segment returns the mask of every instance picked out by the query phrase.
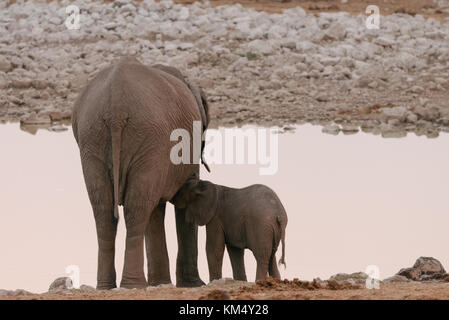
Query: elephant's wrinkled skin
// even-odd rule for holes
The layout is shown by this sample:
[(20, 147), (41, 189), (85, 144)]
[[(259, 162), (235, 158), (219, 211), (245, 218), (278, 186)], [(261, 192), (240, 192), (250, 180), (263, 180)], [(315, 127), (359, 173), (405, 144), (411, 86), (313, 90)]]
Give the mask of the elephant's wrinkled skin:
[(280, 241), (282, 241), (282, 256), (279, 262), (285, 264), (285, 230), (288, 219), (284, 207), (273, 190), (263, 185), (254, 185), (240, 189), (236, 189), (218, 185), (191, 177), (175, 196), (172, 203), (181, 208), (186, 208), (187, 219), (199, 225), (206, 225), (206, 250), (209, 269), (210, 281), (222, 278), (222, 264), (225, 245), (229, 254), (232, 266), (234, 279), (247, 281), (244, 263), (244, 249), (248, 247), (253, 253), (257, 262), (256, 280), (264, 279), (268, 274), (275, 278), (280, 278), (275, 255)]
[[(177, 128), (185, 129), (192, 135), (193, 121), (202, 121), (203, 129), (207, 126), (208, 118), (207, 102), (201, 90), (195, 86), (188, 83), (177, 69), (159, 65), (147, 67), (133, 58), (123, 58), (100, 72), (82, 91), (75, 104), (72, 118), (74, 135), (79, 147), (85, 182), (95, 218), (99, 248), (98, 261), (97, 289), (110, 289), (116, 287), (116, 275), (114, 263), (115, 245), (118, 217), (118, 205), (123, 205), (127, 231), (125, 259), (121, 287), (134, 288), (171, 282), (164, 227), (165, 203), (171, 199), (191, 174), (200, 172), (198, 163), (174, 165), (170, 159), (170, 150), (177, 142), (170, 142), (170, 133)], [(175, 208), (178, 240), (177, 286), (198, 286), (203, 284), (199, 277), (197, 267), (197, 228), (195, 224), (186, 222), (184, 209)], [(148, 284), (145, 278), (143, 270), (144, 238), (148, 260)]]

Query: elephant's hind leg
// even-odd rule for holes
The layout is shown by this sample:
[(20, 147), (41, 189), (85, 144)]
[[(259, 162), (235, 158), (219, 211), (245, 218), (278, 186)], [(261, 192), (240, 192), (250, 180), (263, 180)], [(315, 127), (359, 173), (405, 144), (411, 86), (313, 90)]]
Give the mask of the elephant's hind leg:
[(116, 287), (115, 254), (115, 241), (117, 229), (117, 221), (114, 217), (113, 198), (113, 188), (108, 171), (102, 162), (95, 158), (90, 158), (86, 156), (82, 158), (82, 166), (87, 189), (94, 215), (96, 226), (98, 245), (97, 289), (102, 290), (112, 289)]
[(280, 273), (277, 265), (275, 251), (270, 258), (269, 269), (269, 275), (274, 278), (276, 279), (280, 279)]
[(160, 203), (153, 211), (151, 214), (150, 219), (145, 232), (145, 242), (148, 266), (148, 285), (153, 286), (164, 284), (171, 283), (168, 252), (167, 250), (166, 241), (165, 225), (164, 224), (166, 203)]
[(155, 201), (144, 200), (131, 197), (126, 200), (124, 211), (126, 227), (127, 231), (126, 238), (125, 258), (122, 276), (122, 280), (120, 286), (124, 288), (142, 288), (147, 287), (147, 282), (144, 273), (144, 237), (146, 228), (148, 224), (150, 214), (154, 209), (156, 205)]

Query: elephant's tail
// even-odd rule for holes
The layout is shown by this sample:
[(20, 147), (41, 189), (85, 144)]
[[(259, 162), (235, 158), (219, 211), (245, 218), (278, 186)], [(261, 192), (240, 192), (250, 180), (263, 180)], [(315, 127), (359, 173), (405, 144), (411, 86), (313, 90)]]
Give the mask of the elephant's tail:
[(284, 268), (286, 268), (285, 255), (285, 232), (287, 221), (278, 216), (277, 219), (278, 219), (278, 223), (280, 227), (281, 233), (282, 254), (282, 255), (279, 261), (279, 265), (282, 264), (284, 265)]
[(111, 126), (112, 153), (113, 173), (113, 180), (114, 202), (114, 216), (118, 221), (119, 217), (118, 209), (119, 203), (119, 182), (120, 170), (119, 172), (120, 166), (120, 158), (122, 131), (122, 127), (118, 126)]

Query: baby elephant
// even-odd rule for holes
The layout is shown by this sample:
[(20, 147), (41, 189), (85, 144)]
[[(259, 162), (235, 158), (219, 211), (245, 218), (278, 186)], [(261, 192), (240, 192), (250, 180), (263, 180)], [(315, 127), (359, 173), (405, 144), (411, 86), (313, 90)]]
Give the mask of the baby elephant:
[(257, 262), (257, 269), (256, 280), (264, 279), (268, 274), (275, 278), (280, 278), (275, 255), (280, 241), (282, 240), (282, 256), (279, 262), (285, 265), (285, 230), (288, 219), (284, 208), (274, 191), (263, 185), (254, 185), (240, 189), (231, 188), (214, 184), (210, 182), (196, 179), (191, 179), (186, 182), (173, 199), (173, 203), (179, 208), (186, 208), (186, 219), (201, 226), (206, 224), (206, 250), (209, 269), (210, 281), (222, 278), (222, 264), (225, 245), (229, 254), (232, 266), (234, 279), (247, 281), (244, 263), (244, 249), (248, 247), (253, 253)]

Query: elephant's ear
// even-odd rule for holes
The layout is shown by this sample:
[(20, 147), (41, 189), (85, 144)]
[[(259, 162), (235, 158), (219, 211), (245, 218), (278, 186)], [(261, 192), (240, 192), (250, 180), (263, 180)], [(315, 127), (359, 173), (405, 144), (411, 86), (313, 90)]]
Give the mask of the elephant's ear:
[[(208, 126), (210, 120), (209, 111), (209, 107), (206, 96), (204, 92), (200, 87), (193, 83), (188, 83), (188, 86), (194, 96), (198, 106), (201, 115), (202, 127), (202, 132), (205, 132)], [(203, 164), (209, 173), (210, 171), (209, 166), (205, 161), (203, 157), (203, 151), (205, 146), (205, 142), (206, 141), (202, 140), (201, 149), (201, 159)]]
[(198, 106), (201, 115), (202, 125), (204, 130), (207, 128), (210, 120), (209, 113), (209, 104), (208, 106), (207, 98), (203, 90), (198, 86), (194, 83), (190, 82), (189, 81), (188, 86), (194, 96)]
[(208, 224), (213, 217), (216, 213), (218, 204), (218, 189), (216, 185), (208, 181), (203, 181), (201, 179), (193, 191), (195, 195), (194, 199), (187, 209), (186, 216), (187, 221), (194, 220), (195, 223), (201, 226)]

